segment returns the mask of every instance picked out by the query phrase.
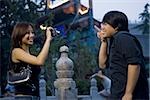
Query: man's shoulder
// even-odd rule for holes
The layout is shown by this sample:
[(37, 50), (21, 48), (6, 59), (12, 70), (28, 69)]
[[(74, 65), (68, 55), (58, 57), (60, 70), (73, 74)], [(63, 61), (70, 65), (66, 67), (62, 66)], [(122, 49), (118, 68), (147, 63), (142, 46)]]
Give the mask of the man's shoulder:
[(128, 32), (124, 31), (121, 31), (117, 33), (115, 37), (116, 39), (123, 40), (130, 40), (131, 39), (132, 40), (136, 38), (135, 36)]

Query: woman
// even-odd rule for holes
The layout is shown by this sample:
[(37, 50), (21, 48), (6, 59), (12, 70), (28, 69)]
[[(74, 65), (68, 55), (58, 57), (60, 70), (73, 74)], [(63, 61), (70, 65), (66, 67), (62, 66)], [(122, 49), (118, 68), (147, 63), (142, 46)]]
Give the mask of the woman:
[(111, 91), (110, 100), (149, 100), (148, 84), (144, 63), (144, 59), (141, 45), (140, 44), (136, 37), (130, 34), (128, 28), (128, 20), (127, 16), (123, 13), (118, 11), (110, 11), (104, 15), (101, 25), (101, 31), (97, 33), (101, 41), (101, 44), (99, 54), (99, 64), (100, 68), (104, 69), (107, 65), (108, 66), (109, 72), (109, 76), (111, 80)]
[(20, 67), (27, 67), (28, 65), (30, 66), (32, 71), (30, 79), (26, 82), (15, 84), (15, 94), (18, 95), (29, 95), (38, 96), (39, 94), (39, 90), (38, 86), (39, 86), (38, 76), (40, 72), (40, 66), (43, 65), (47, 57), (49, 50), (50, 45), (52, 38), (51, 33), (50, 31), (51, 27), (47, 27), (46, 32), (46, 39), (42, 49), (41, 49), (40, 53), (36, 56), (32, 55), (30, 52), (30, 46), (33, 45), (34, 39), (34, 35), (35, 37), (33, 26), (31, 23), (21, 22), (16, 24), (13, 30), (11, 39), (12, 39), (11, 57), (11, 63), (10, 65), (12, 69), (16, 72), (21, 72), (19, 71), (23, 68)]

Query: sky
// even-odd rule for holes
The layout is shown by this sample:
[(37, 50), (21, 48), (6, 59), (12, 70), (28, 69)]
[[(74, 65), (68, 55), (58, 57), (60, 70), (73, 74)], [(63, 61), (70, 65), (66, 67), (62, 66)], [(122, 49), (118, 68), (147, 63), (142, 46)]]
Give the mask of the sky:
[[(92, 0), (93, 4), (93, 14), (94, 18), (100, 21), (101, 21), (105, 13), (107, 13), (107, 12), (112, 10), (116, 10), (124, 12), (127, 16), (130, 22), (134, 22), (132, 23), (139, 21), (139, 14), (143, 12), (144, 11), (144, 7), (146, 3), (149, 3), (150, 5), (150, 0)], [(90, 0), (80, 0), (82, 4), (88, 7), (89, 7), (88, 5), (88, 1)]]

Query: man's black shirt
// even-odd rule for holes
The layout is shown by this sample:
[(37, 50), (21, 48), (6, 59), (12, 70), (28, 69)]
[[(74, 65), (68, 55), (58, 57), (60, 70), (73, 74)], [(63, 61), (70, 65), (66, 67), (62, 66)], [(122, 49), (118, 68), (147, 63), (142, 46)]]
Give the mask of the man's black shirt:
[(146, 76), (144, 61), (143, 54), (141, 46), (139, 42), (136, 38), (136, 37), (127, 32), (123, 31), (121, 31), (117, 33), (109, 40), (111, 40), (110, 43), (108, 61), (109, 71), (109, 75), (111, 79), (112, 83), (111, 90), (111, 99), (117, 99), (117, 100), (122, 98), (125, 92), (127, 81), (127, 77), (131, 77), (126, 75), (128, 75), (128, 64), (139, 64), (140, 66), (140, 73), (139, 78), (133, 93), (133, 99), (137, 100), (148, 100), (149, 96), (148, 95), (149, 93), (148, 88), (148, 84)]

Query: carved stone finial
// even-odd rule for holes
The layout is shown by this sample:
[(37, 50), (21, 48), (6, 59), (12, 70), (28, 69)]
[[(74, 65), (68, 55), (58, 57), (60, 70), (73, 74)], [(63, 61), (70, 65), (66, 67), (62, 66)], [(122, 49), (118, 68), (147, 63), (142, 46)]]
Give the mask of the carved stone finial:
[(62, 52), (69, 52), (69, 48), (66, 46), (62, 46), (59, 51)]

